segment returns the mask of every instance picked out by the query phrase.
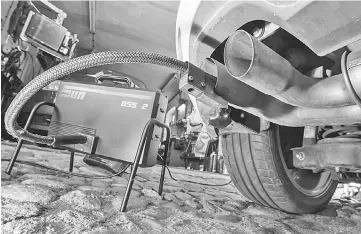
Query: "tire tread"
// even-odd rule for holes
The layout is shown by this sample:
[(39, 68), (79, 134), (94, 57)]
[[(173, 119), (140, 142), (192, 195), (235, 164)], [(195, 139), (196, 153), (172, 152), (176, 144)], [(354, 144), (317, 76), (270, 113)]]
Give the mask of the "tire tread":
[[(284, 187), (281, 176), (278, 172), (275, 164), (279, 163), (273, 153), (277, 152), (275, 144), (276, 135), (274, 131), (267, 130), (257, 134), (232, 134), (223, 136), (223, 152), (225, 163), (231, 178), (237, 188), (247, 200), (251, 201), (274, 208), (283, 210), (294, 213), (312, 212), (317, 208), (304, 208), (295, 204), (294, 200)], [(325, 195), (332, 197), (333, 191), (329, 192)], [(333, 188), (328, 189), (332, 190)]]

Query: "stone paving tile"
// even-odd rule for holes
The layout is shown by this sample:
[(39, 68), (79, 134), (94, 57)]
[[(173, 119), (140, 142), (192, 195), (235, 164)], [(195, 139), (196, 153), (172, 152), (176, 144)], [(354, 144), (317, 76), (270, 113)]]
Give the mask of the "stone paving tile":
[(42, 207), (39, 203), (31, 202), (16, 202), (5, 199), (2, 199), (1, 211), (2, 223), (5, 223), (14, 220), (18, 218), (26, 218), (40, 215), (42, 212)]
[(15, 184), (11, 184), (4, 186), (2, 186), (1, 193), (1, 198), (4, 199), (10, 199), (19, 202), (35, 202), (41, 204), (47, 204), (55, 200), (57, 196), (56, 194), (49, 189), (44, 188), (39, 186), (31, 186), (19, 184), (13, 183)]
[[(46, 170), (17, 164), (11, 176), (1, 173), (1, 211), (2, 233), (60, 233), (114, 234), (119, 233), (260, 233), (360, 233), (361, 227), (361, 193), (352, 199), (342, 199), (344, 188), (340, 187), (327, 208), (317, 214), (293, 215), (244, 201), (233, 184), (221, 187), (213, 187), (193, 184), (185, 182), (173, 181), (166, 173), (164, 190), (161, 196), (157, 193), (161, 166), (157, 166), (150, 168), (140, 168), (133, 187), (126, 213), (119, 212), (129, 175), (101, 180), (88, 179), (57, 174)], [(65, 151), (46, 149), (33, 146), (24, 146), (19, 159), (32, 161), (67, 170), (69, 163), (69, 153)], [(211, 184), (223, 184), (229, 181), (229, 177), (224, 175), (194, 171), (189, 171), (179, 168), (171, 168), (173, 176), (178, 179), (188, 180)], [(92, 175), (110, 175), (106, 171), (89, 167), (82, 162), (82, 157), (77, 155), (74, 164), (74, 172)], [(13, 144), (4, 143), (1, 148), (2, 158), (9, 158), (14, 148)], [(3, 162), (1, 168), (5, 170), (8, 162)]]

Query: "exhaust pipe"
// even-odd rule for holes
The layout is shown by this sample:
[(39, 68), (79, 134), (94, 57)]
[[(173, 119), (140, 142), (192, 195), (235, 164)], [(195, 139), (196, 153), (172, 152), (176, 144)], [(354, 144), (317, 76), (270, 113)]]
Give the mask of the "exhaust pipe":
[[(343, 80), (342, 74), (333, 76), (328, 78), (317, 79), (306, 76), (297, 71), (289, 62), (265, 45), (243, 30), (239, 30), (232, 34), (227, 41), (224, 50), (224, 60), (227, 71), (235, 78), (264, 93), (273, 96), (281, 101), (293, 106), (297, 106), (313, 108), (323, 108), (349, 106), (355, 105), (355, 102), (347, 89)], [(358, 95), (361, 96), (361, 79), (356, 79), (355, 75), (351, 75), (352, 84)], [(349, 64), (354, 62), (348, 61)]]
[(213, 59), (208, 58), (202, 66), (201, 68), (206, 72), (217, 78), (217, 80), (214, 92), (228, 102), (230, 106), (240, 109), (259, 117), (279, 125), (295, 127), (331, 125), (337, 125), (361, 123), (361, 109), (356, 105), (332, 108), (326, 108), (322, 109), (305, 107), (298, 107), (285, 103), (274, 97), (266, 94), (236, 79), (229, 74), (224, 65)]

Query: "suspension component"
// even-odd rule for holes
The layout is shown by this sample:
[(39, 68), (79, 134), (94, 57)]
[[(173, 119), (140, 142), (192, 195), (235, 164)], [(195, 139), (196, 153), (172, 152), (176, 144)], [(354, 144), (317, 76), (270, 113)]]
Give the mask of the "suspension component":
[[(334, 126), (327, 126), (320, 129), (318, 137), (323, 139), (318, 140), (317, 144), (304, 144), (303, 147), (293, 149), (293, 159), (288, 161), (288, 168), (296, 168), (307, 169), (316, 171), (328, 169), (334, 171), (337, 180), (346, 178), (343, 172), (354, 173), (361, 173), (361, 124), (352, 124), (354, 125)], [(358, 176), (352, 175), (356, 178)]]
[(324, 143), (348, 142), (353, 141), (360, 141), (361, 143), (361, 124), (352, 124), (354, 125), (334, 126), (327, 126), (323, 128), (322, 139), (318, 141), (319, 144)]
[(297, 168), (315, 170), (324, 169), (328, 169), (335, 170), (337, 167), (341, 169), (346, 168), (352, 171), (356, 171), (361, 170), (361, 140), (357, 141), (345, 142), (329, 143), (325, 143), (302, 147), (293, 149), (293, 156), (292, 165), (287, 165), (291, 168)]
[(352, 182), (356, 182), (360, 183), (361, 181), (361, 173), (357, 173), (342, 171), (344, 172), (340, 172), (336, 173), (336, 179), (340, 181), (341, 182), (345, 183)]

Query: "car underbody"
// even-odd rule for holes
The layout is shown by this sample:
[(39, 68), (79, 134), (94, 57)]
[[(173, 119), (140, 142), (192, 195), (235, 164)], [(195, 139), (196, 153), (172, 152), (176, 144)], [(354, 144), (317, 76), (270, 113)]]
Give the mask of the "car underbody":
[[(227, 165), (233, 180), (242, 194), (249, 199), (269, 206), (296, 213), (311, 212), (317, 209), (330, 199), (328, 193), (334, 190), (336, 182), (360, 181), (361, 163), (361, 63), (361, 14), (352, 10), (361, 7), (359, 2), (306, 2), (297, 1), (284, 5), (266, 1), (248, 2), (222, 2), (216, 7), (202, 2), (194, 3), (194, 9), (189, 11), (193, 20), (178, 24), (177, 33), (178, 57), (190, 62), (188, 72), (181, 78), (180, 85), (181, 90), (189, 94), (205, 124), (212, 126), (224, 139), (223, 150), (228, 159)], [(178, 19), (184, 18), (182, 8), (181, 3)], [(278, 185), (281, 191), (277, 196), (276, 189)], [(207, 9), (210, 13), (202, 15)]]

